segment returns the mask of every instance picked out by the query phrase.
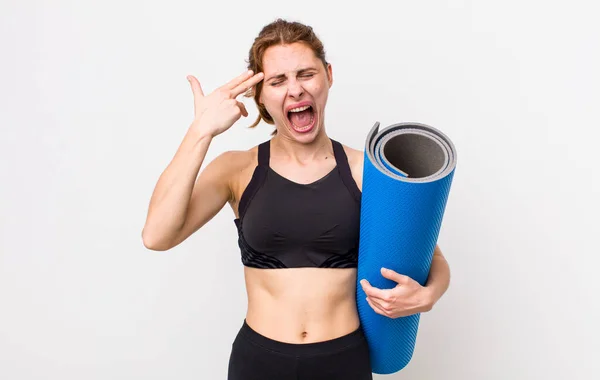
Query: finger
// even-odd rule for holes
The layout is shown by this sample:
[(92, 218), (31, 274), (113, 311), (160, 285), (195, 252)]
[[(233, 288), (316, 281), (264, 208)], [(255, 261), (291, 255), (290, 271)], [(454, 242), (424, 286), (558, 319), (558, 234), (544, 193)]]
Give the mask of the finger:
[(381, 310), (386, 313), (389, 312), (389, 304), (386, 302), (376, 298), (372, 297), (366, 297)]
[(194, 110), (196, 114), (199, 112), (200, 108), (201, 101), (204, 96), (204, 95), (203, 91), (199, 82), (194, 76), (191, 75), (187, 77), (187, 78), (190, 83), (192, 90), (194, 98)]
[(223, 86), (224, 89), (228, 89), (230, 90), (234, 88), (244, 81), (249, 78), (254, 74), (252, 70), (247, 70), (239, 75), (228, 82)]
[(248, 116), (248, 113), (246, 108), (244, 104), (244, 103), (238, 101), (237, 104), (241, 111), (243, 116), (246, 117)]
[(377, 305), (368, 297), (367, 296), (366, 300), (373, 310), (377, 313), (384, 316), (387, 316), (387, 313), (383, 310)]
[(262, 80), (264, 76), (265, 75), (261, 72), (262, 73), (258, 73), (240, 84), (231, 90), (232, 96), (235, 97), (245, 92), (249, 89), (254, 86)]
[(370, 284), (367, 280), (364, 279), (360, 281), (360, 282), (366, 294), (370, 297), (372, 297), (380, 299), (384, 301), (389, 301), (391, 295), (389, 290), (379, 289), (372, 286)]
[(192, 75), (188, 75), (187, 78), (191, 85), (194, 96), (203, 97), (204, 95), (203, 91), (201, 87), (200, 83), (197, 78), (196, 78)]
[(408, 281), (409, 277), (405, 275), (400, 274), (390, 269), (385, 268), (381, 268), (381, 272), (382, 276), (386, 278), (394, 281), (398, 283), (399, 284), (406, 284)]

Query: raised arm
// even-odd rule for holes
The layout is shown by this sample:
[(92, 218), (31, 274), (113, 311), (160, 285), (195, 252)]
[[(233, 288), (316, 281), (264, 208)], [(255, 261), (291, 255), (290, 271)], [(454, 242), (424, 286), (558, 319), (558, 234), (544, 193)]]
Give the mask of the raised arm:
[(236, 100), (237, 96), (243, 93), (262, 79), (262, 73), (246, 72), (216, 90), (208, 96), (204, 96), (200, 83), (192, 76), (188, 77), (194, 96), (194, 120), (172, 160), (161, 175), (152, 194), (145, 224), (142, 231), (143, 245), (149, 249), (161, 251), (167, 250), (179, 244), (213, 218), (231, 198), (230, 184), (235, 162), (230, 159), (232, 152), (223, 153), (210, 163), (205, 168), (198, 176), (212, 139), (229, 128), (242, 116), (248, 115), (243, 103)]

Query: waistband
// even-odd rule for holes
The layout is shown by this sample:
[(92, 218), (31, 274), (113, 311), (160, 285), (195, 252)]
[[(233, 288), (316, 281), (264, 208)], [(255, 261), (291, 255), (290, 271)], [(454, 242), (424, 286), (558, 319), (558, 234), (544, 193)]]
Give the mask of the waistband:
[(292, 355), (312, 355), (328, 353), (338, 351), (361, 344), (366, 344), (366, 339), (363, 331), (360, 326), (354, 331), (342, 336), (332, 339), (324, 341), (307, 343), (291, 343), (279, 341), (269, 338), (259, 333), (251, 328), (244, 319), (240, 332), (245, 337), (255, 343), (267, 349), (275, 351), (280, 353)]

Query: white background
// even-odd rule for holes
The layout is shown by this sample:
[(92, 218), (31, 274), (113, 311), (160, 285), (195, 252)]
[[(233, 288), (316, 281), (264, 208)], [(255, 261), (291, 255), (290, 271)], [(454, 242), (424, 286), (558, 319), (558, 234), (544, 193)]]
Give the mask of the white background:
[[(0, 7), (0, 379), (56, 379), (225, 379), (230, 346), (247, 310), (243, 277), (232, 212), (227, 206), (204, 229), (173, 250), (161, 253), (145, 250), (140, 239), (149, 198), (160, 173), (169, 162), (193, 117), (192, 94), (185, 76), (194, 73), (208, 92), (244, 70), (250, 45), (262, 26), (280, 16), (312, 25), (324, 43), (335, 74), (325, 123), (330, 136), (361, 150), (366, 134), (376, 120), (384, 126), (401, 121), (420, 121), (442, 130), (456, 144), (458, 164), (438, 242), (452, 269), (452, 286), (432, 311), (423, 315), (414, 357), (409, 366), (397, 374), (375, 378), (406, 379), (590, 379), (599, 376), (598, 236), (600, 232), (598, 162), (600, 68), (598, 9), (594, 1), (438, 1), (348, 2), (216, 1), (3, 1)], [(244, 99), (251, 115), (213, 141), (205, 163), (227, 149), (247, 149), (269, 137), (271, 126), (246, 129), (258, 113), (251, 99)]]

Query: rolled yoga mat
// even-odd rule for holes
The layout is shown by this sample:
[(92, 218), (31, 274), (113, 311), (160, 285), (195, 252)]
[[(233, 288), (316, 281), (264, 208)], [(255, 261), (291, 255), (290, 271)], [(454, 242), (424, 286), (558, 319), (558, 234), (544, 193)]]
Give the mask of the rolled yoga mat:
[(420, 313), (394, 319), (376, 313), (366, 301), (366, 296), (359, 282), (365, 278), (375, 287), (386, 289), (395, 287), (397, 283), (382, 276), (380, 268), (385, 267), (410, 277), (424, 286), (427, 280), (445, 209), (456, 165), (456, 152), (453, 144), (442, 132), (425, 124), (415, 123), (399, 123), (380, 130), (378, 121), (368, 134), (365, 145), (361, 208), (360, 235), (357, 288), (358, 313), (370, 348), (372, 371), (377, 374), (390, 374), (403, 369), (410, 361), (413, 355), (419, 326)]

